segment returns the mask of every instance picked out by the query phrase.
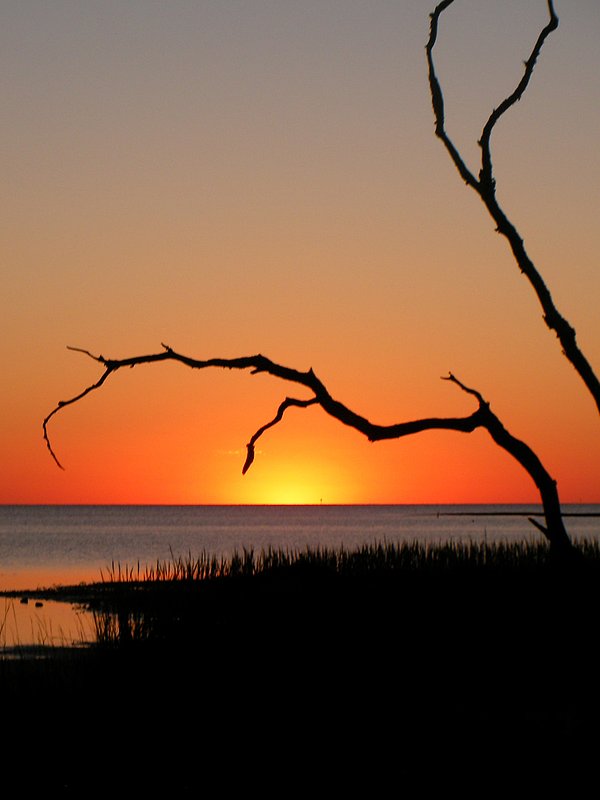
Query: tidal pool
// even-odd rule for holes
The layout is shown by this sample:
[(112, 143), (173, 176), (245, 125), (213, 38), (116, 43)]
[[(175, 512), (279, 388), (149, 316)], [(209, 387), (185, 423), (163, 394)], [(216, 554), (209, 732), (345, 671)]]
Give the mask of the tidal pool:
[(25, 595), (18, 597), (0, 597), (0, 657), (24, 655), (33, 649), (41, 651), (48, 648), (86, 646), (95, 640), (93, 617), (89, 612), (73, 603), (39, 599)]

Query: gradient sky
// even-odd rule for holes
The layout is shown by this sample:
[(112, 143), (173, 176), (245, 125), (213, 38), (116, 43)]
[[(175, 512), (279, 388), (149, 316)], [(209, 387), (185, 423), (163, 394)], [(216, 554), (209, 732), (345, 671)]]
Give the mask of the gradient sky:
[[(405, 0), (4, 0), (0, 13), (2, 108), (2, 389), (0, 503), (531, 502), (538, 498), (528, 476), (490, 441), (487, 434), (432, 433), (374, 445), (315, 409), (289, 411), (283, 424), (263, 436), (253, 469), (241, 477), (247, 439), (273, 414), (290, 387), (268, 377), (206, 371), (198, 374), (174, 364), (145, 367), (113, 376), (102, 391), (60, 414), (51, 424), (54, 445), (67, 471), (57, 470), (42, 441), (41, 421), (58, 401), (72, 396), (99, 376), (98, 364), (64, 348), (72, 344), (112, 358), (159, 351), (161, 341), (196, 358), (261, 353), (298, 369), (313, 368), (335, 397), (374, 421), (385, 423), (432, 415), (467, 415), (473, 400), (439, 378), (450, 371), (485, 395), (511, 432), (532, 445), (556, 479), (564, 502), (600, 502), (600, 425), (593, 402), (543, 323), (537, 301), (474, 193), (463, 185), (434, 133), (424, 50), (433, 1)], [(592, 364), (600, 371), (600, 224), (600, 102), (600, 4), (595, 0), (556, 0), (560, 28), (548, 39), (525, 97), (497, 126), (493, 139), (498, 195)], [(442, 19), (435, 60), (446, 97), (448, 131), (476, 170), (477, 138), (490, 110), (512, 91), (547, 15), (545, 0), (458, 0)]]

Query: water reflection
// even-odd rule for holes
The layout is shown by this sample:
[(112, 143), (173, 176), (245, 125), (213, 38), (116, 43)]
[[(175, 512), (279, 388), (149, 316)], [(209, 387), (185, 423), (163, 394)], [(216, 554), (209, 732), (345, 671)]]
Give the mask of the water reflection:
[(8, 656), (22, 654), (35, 648), (42, 650), (48, 648), (84, 646), (95, 640), (95, 631), (92, 615), (81, 607), (71, 603), (31, 598), (25, 595), (21, 597), (0, 597), (0, 655)]
[(93, 623), (96, 642), (102, 645), (122, 645), (132, 642), (137, 642), (149, 640), (156, 634), (155, 626), (151, 615), (140, 611), (132, 611), (124, 609), (114, 611), (98, 609), (92, 611)]

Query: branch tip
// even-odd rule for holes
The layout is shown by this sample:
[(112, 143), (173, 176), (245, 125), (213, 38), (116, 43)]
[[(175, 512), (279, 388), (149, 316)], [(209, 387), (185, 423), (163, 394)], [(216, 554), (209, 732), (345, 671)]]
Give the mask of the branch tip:
[(548, 535), (548, 528), (533, 518), (532, 517), (528, 517), (528, 521), (540, 531), (547, 537)]
[(247, 444), (247, 456), (244, 464), (242, 468), (242, 475), (245, 475), (248, 470), (252, 464), (254, 460), (255, 453), (254, 446), (252, 442)]

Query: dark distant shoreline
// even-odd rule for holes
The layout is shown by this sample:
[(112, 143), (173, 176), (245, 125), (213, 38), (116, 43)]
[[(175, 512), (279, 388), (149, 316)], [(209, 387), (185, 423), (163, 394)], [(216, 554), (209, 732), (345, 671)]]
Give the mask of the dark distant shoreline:
[[(438, 516), (520, 516), (527, 517), (531, 516), (544, 517), (543, 511), (473, 511), (447, 512), (438, 512)], [(600, 512), (563, 512), (562, 517), (578, 517), (595, 518), (600, 517)]]

